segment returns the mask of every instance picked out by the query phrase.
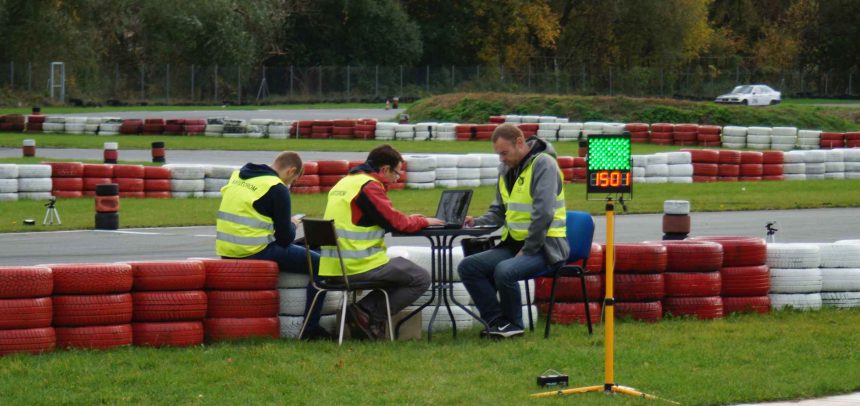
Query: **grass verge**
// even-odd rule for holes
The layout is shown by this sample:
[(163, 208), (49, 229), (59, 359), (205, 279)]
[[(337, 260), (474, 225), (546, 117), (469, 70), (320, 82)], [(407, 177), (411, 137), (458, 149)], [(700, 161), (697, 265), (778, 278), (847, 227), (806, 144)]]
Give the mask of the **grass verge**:
[[(603, 328), (598, 325), (590, 338), (581, 325), (555, 326), (548, 342), (540, 333), (528, 333), (520, 339), (498, 342), (479, 340), (476, 329), (460, 332), (458, 340), (443, 332), (435, 335), (432, 344), (425, 341), (389, 343), (347, 342), (341, 347), (331, 342), (304, 343), (291, 340), (262, 340), (180, 349), (121, 348), (109, 351), (60, 351), (39, 356), (15, 355), (0, 358), (0, 392), (9, 404), (455, 404), (511, 405), (524, 403), (606, 405), (659, 404), (632, 397), (585, 394), (534, 400), (527, 396), (546, 390), (535, 385), (535, 377), (550, 368), (569, 374), (572, 387), (603, 384)], [(673, 319), (654, 324), (623, 322), (617, 325), (615, 343), (615, 382), (688, 405), (705, 405), (816, 397), (860, 390), (860, 354), (857, 350), (856, 325), (860, 324), (860, 310), (825, 309), (814, 312), (785, 311), (767, 315), (738, 315), (715, 321)]]
[[(678, 184), (650, 184), (634, 185), (634, 199), (628, 206), (631, 213), (662, 213), (664, 200), (689, 200), (694, 211), (717, 211), (848, 207), (860, 207), (856, 191), (860, 189), (860, 180), (821, 180), (796, 182), (737, 182)], [(121, 227), (148, 227), (214, 225), (219, 199), (127, 199), (121, 199), (120, 221)], [(0, 203), (0, 232), (93, 229), (94, 204), (92, 198), (60, 199), (57, 204), (63, 225), (42, 226), (40, 220), (44, 215), (44, 201), (26, 200)], [(396, 207), (407, 213), (421, 213), (431, 215), (442, 189), (393, 191), (389, 194)], [(584, 210), (596, 215), (604, 213), (605, 202), (601, 200), (585, 201), (585, 188), (583, 184), (570, 184), (566, 186), (567, 208), (574, 210)], [(326, 202), (326, 194), (293, 195), (293, 211), (313, 217), (322, 217)], [(493, 187), (476, 187), (469, 214), (481, 215), (492, 201), (495, 191)], [(21, 224), (24, 218), (37, 219), (37, 226), (25, 226)]]

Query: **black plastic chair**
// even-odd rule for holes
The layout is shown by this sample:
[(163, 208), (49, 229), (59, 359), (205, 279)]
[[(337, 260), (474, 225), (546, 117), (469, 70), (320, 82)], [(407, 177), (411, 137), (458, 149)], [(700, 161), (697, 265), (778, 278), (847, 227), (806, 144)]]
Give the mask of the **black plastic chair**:
[[(585, 278), (587, 263), (591, 250), (595, 226), (594, 221), (589, 213), (580, 211), (567, 211), (566, 220), (566, 233), (568, 242), (570, 246), (570, 253), (568, 259), (563, 263), (549, 268), (535, 277), (551, 275), (553, 280), (551, 290), (549, 308), (547, 314), (544, 338), (549, 338), (552, 312), (555, 302), (556, 287), (559, 276), (575, 277), (580, 278), (589, 336), (593, 333)], [(531, 308), (531, 300), (528, 286), (526, 282), (526, 298), (530, 330), (534, 331), (534, 325)], [(571, 264), (581, 260), (581, 265)]]
[[(390, 340), (394, 341), (394, 336), (389, 298), (386, 289), (394, 287), (392, 283), (369, 281), (350, 282), (344, 265), (340, 247), (337, 240), (337, 232), (333, 220), (314, 219), (304, 218), (302, 221), (307, 247), (320, 247), (336, 249), (340, 266), (342, 280), (331, 278), (324, 278), (319, 282), (314, 281), (314, 274), (310, 250), (306, 250), (310, 280), (317, 291), (309, 308), (313, 309), (321, 292), (328, 291), (337, 291), (344, 292), (341, 308), (338, 345), (342, 344), (348, 298), (353, 292), (353, 303), (355, 299), (355, 292), (365, 290), (378, 290), (382, 292), (385, 298), (386, 304), (388, 328)], [(303, 336), (308, 320), (306, 316), (299, 334), (299, 339)]]

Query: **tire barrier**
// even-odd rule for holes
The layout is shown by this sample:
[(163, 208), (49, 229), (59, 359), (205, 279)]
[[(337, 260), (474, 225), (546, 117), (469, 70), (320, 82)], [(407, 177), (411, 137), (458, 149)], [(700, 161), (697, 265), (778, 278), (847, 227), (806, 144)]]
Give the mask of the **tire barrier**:
[(119, 185), (115, 183), (102, 183), (95, 185), (95, 196), (94, 200), (95, 206), (95, 229), (104, 230), (115, 230), (119, 228), (119, 210), (120, 206), (119, 195)]
[(106, 164), (116, 164), (118, 160), (118, 143), (114, 142), (104, 142), (103, 157), (103, 162)]
[(53, 303), (51, 295), (53, 288), (53, 280), (50, 267), (0, 267), (0, 356), (10, 353), (19, 352), (30, 352), (35, 353), (53, 350), (56, 344), (55, 330), (52, 326)]

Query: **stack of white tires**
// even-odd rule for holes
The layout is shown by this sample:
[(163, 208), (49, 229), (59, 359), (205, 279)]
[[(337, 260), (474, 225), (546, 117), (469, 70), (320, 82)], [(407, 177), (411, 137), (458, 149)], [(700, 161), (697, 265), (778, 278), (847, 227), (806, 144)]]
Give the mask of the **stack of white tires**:
[(375, 135), (375, 139), (382, 141), (389, 141), (395, 139), (395, 127), (399, 124), (388, 122), (379, 122), (376, 124)]
[(820, 148), (820, 138), (821, 130), (799, 130), (797, 136), (798, 136), (797, 143), (797, 147), (802, 150), (812, 150)]
[(467, 154), (465, 155), (459, 155), (457, 163), (457, 183), (458, 187), (464, 187), (471, 188), (481, 186), (481, 156), (476, 154)]
[(122, 119), (117, 117), (109, 117), (104, 119), (99, 125), (98, 131), (98, 135), (103, 136), (111, 136), (118, 135), (120, 127), (122, 124)]
[(75, 135), (84, 134), (87, 121), (87, 117), (65, 117), (65, 134), (73, 134)]
[(459, 157), (458, 155), (444, 154), (435, 155), (436, 160), (435, 179), (435, 187), (450, 188), (458, 187), (458, 167)]
[(424, 122), (415, 124), (414, 129), (414, 140), (419, 141), (424, 141), (429, 140), (434, 137), (433, 129), (439, 124), (434, 122)]
[(212, 137), (222, 137), (224, 130), (224, 125), (226, 118), (220, 117), (212, 117), (207, 119), (207, 123), (204, 129), (204, 135)]
[(456, 123), (439, 123), (434, 126), (431, 130), (433, 140), (450, 141), (456, 141)]
[(822, 304), (843, 308), (860, 307), (860, 244), (838, 243), (830, 244), (819, 244), (821, 260), (822, 286)]
[(793, 149), (797, 143), (797, 135), (798, 131), (796, 127), (776, 127), (772, 128), (771, 145), (770, 149), (782, 151), (789, 151)]
[(721, 140), (723, 148), (736, 149), (741, 149), (746, 148), (748, 128), (739, 126), (724, 126), (722, 132), (722, 136)]
[(13, 201), (18, 200), (18, 165), (14, 164), (0, 164), (0, 201)]
[(827, 156), (825, 150), (808, 150), (804, 152), (805, 175), (807, 180), (818, 180), (825, 179), (826, 165), (826, 160)]
[[(309, 279), (309, 274), (280, 272), (278, 281), (279, 305), (280, 337), (285, 338), (298, 338), (304, 319), (304, 313), (307, 302), (307, 286)], [(333, 333), (338, 331), (337, 317), (343, 298), (343, 292), (327, 292), (323, 301), (321, 312), (320, 326)]]
[(668, 153), (658, 153), (647, 156), (647, 164), (645, 168), (645, 172), (644, 183), (667, 183), (668, 181), (669, 168), (668, 161)]
[(205, 173), (203, 195), (207, 198), (220, 198), (221, 194), (220, 190), (228, 183), (230, 177), (234, 171), (240, 168), (236, 166), (220, 165), (208, 165), (204, 167), (204, 175)]
[(571, 123), (570, 122), (566, 123), (561, 123), (559, 128), (558, 135), (558, 141), (563, 142), (575, 142), (580, 139), (583, 128), (583, 123), (575, 122)]
[[(648, 165), (648, 155), (631, 155), (631, 167), (632, 183), (646, 183), (646, 169)], [(668, 167), (667, 169), (667, 175), (668, 173)]]
[(66, 119), (63, 117), (51, 116), (47, 116), (43, 125), (43, 133), (49, 134), (56, 133), (65, 133), (65, 125)]
[(231, 119), (229, 118), (224, 120), (223, 128), (223, 132), (222, 136), (228, 138), (244, 138), (248, 137), (248, 125), (246, 120), (238, 119)]
[(693, 169), (691, 158), (691, 154), (688, 152), (667, 152), (667, 181), (670, 183), (692, 183)]
[(171, 195), (175, 198), (200, 198), (205, 197), (205, 184), (206, 167), (199, 165), (177, 164), (169, 164), (164, 166), (170, 169), (171, 175), (170, 184), (171, 182)]
[(415, 125), (409, 124), (398, 124), (394, 126), (394, 136), (396, 140), (415, 140)]
[(767, 247), (767, 264), (770, 270), (770, 278), (771, 286), (769, 295), (772, 309), (779, 310), (787, 307), (805, 310), (815, 310), (820, 309), (822, 302), (822, 272), (819, 267), (821, 263), (820, 250), (818, 244), (794, 243), (769, 243)]
[(825, 150), (825, 171), (824, 175), (825, 179), (845, 179), (844, 149), (833, 149), (831, 150)]
[(432, 189), (435, 187), (436, 173), (436, 157), (432, 155), (405, 155), (404, 159), (406, 163), (407, 171), (407, 177), (406, 188), (413, 189)]
[(587, 140), (589, 135), (595, 135), (604, 134), (604, 126), (608, 123), (602, 122), (583, 122), (583, 128), (581, 132), (581, 140)]
[(28, 199), (35, 200), (45, 200), (52, 197), (52, 166), (38, 164), (32, 165), (18, 165), (18, 198), (24, 200)]
[(860, 149), (853, 148), (851, 149), (846, 149), (843, 151), (843, 155), (845, 175), (844, 174), (845, 179), (860, 179)]
[(288, 120), (271, 120), (268, 125), (266, 130), (268, 138), (275, 139), (285, 139), (289, 137), (290, 129), (293, 125), (294, 121)]
[(560, 123), (556, 123), (554, 119), (550, 122), (540, 122), (537, 133), (537, 137), (543, 140), (553, 142), (558, 140), (559, 138)]
[(804, 151), (796, 151), (789, 151), (784, 153), (783, 171), (785, 180), (806, 180), (806, 166), (805, 161), (806, 159)]
[(500, 163), (498, 155), (494, 154), (474, 154), (479, 156), (481, 161), (480, 174), (480, 183), (482, 186), (489, 185), (494, 185), (498, 183), (499, 177), (499, 167)]
[(772, 129), (768, 127), (761, 127), (751, 126), (753, 127), (748, 127), (746, 141), (748, 149), (761, 150), (765, 150), (770, 149), (771, 143)]

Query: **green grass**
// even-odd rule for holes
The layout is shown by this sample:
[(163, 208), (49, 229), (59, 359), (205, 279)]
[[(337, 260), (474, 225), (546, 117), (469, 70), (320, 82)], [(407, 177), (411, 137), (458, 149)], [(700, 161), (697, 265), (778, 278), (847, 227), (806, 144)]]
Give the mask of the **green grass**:
[[(821, 180), (796, 182), (737, 182), (678, 184), (634, 184), (634, 199), (628, 203), (629, 213), (662, 213), (664, 200), (690, 200), (693, 211), (716, 211), (851, 207), (860, 207), (856, 191), (860, 189), (860, 180)], [(121, 227), (146, 227), (214, 225), (219, 199), (143, 199), (121, 198), (120, 221)], [(42, 226), (38, 220), (36, 226), (23, 226), (22, 219), (29, 218), (40, 220), (44, 215), (44, 201), (25, 200), (0, 203), (0, 232), (93, 229), (94, 204), (92, 198), (60, 199), (57, 204), (63, 225)], [(442, 189), (393, 191), (389, 194), (396, 207), (406, 213), (421, 213), (431, 215)], [(603, 214), (605, 202), (601, 200), (602, 196), (595, 196), (598, 200), (585, 201), (585, 188), (583, 184), (566, 185), (567, 208), (574, 210), (584, 210), (596, 215)], [(293, 195), (293, 211), (313, 217), (322, 217), (326, 202), (326, 194)], [(487, 186), (476, 188), (470, 209), (472, 215), (482, 215), (494, 197), (495, 188)]]
[[(230, 105), (226, 106), (218, 105), (148, 105), (144, 106), (134, 105), (125, 106), (87, 107), (57, 106), (42, 106), (41, 111), (44, 115), (59, 114), (98, 113), (145, 111), (192, 111), (213, 110), (236, 111), (259, 110), (289, 110), (312, 109), (384, 109), (384, 103), (307, 103), (305, 104), (248, 105)], [(0, 109), (0, 114), (28, 114), (32, 111), (30, 107), (4, 107)], [(413, 103), (400, 103), (399, 108), (408, 108)]]
[(785, 104), (790, 105), (794, 104), (803, 105), (828, 104), (856, 104), (860, 103), (860, 99), (804, 99), (784, 98), (781, 104)]
[[(667, 403), (593, 393), (531, 400), (528, 395), (545, 391), (535, 385), (536, 376), (551, 368), (569, 375), (571, 387), (604, 384), (603, 327), (598, 325), (590, 338), (582, 325), (555, 326), (548, 342), (540, 333), (527, 333), (523, 338), (500, 342), (479, 340), (477, 330), (461, 331), (456, 341), (446, 332), (437, 332), (433, 342), (374, 343), (347, 341), (341, 348), (330, 342), (303, 343), (292, 340), (260, 340), (182, 349), (123, 348), (107, 351), (69, 350), (40, 355), (14, 355), (0, 358), (0, 392), (7, 404), (416, 404), (471, 404), (502, 405), (535, 404), (638, 405)], [(615, 382), (687, 405), (705, 405), (816, 397), (860, 390), (860, 355), (855, 327), (860, 323), (860, 309), (846, 310), (825, 309), (814, 312), (785, 311), (767, 315), (737, 315), (714, 321), (672, 319), (653, 324), (622, 322), (617, 325), (615, 341)]]

